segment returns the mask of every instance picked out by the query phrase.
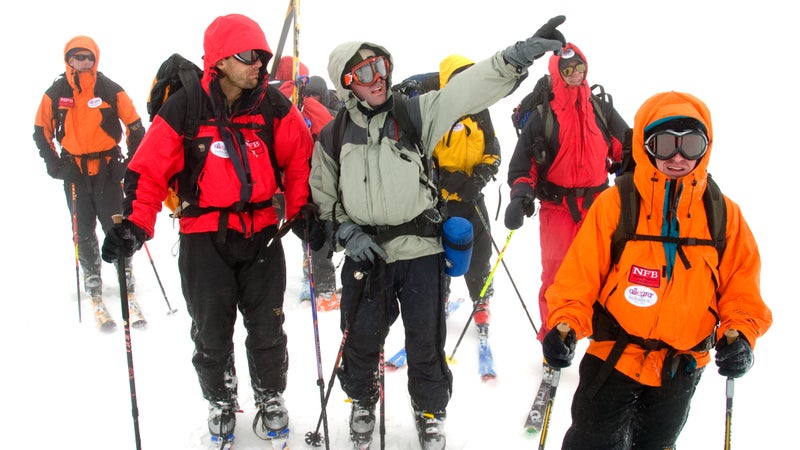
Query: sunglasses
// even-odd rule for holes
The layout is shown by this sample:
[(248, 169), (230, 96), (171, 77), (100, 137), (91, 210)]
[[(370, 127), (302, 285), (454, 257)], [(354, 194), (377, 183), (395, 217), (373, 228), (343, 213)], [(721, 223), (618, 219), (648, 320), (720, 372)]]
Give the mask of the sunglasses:
[(246, 50), (232, 55), (236, 60), (246, 65), (254, 65), (260, 60), (260, 56), (257, 50)]
[(668, 130), (664, 130), (656, 133), (647, 138), (645, 142), (645, 147), (648, 153), (657, 159), (662, 160), (669, 160), (679, 153), (685, 158), (692, 161), (700, 159), (705, 153), (708, 147), (708, 140), (705, 134), (697, 130), (686, 130), (682, 131)]
[(86, 60), (95, 61), (95, 58), (93, 54), (76, 54), (71, 57), (77, 61), (84, 61)]
[(580, 63), (573, 66), (568, 66), (562, 69), (560, 72), (564, 77), (569, 77), (576, 71), (580, 73), (585, 73), (586, 71), (586, 66), (584, 63)]
[(360, 85), (369, 86), (375, 83), (379, 77), (386, 79), (391, 70), (391, 65), (387, 57), (383, 56), (374, 56), (363, 61), (352, 68), (351, 72), (345, 74), (343, 78), (344, 86), (349, 86), (354, 83)]

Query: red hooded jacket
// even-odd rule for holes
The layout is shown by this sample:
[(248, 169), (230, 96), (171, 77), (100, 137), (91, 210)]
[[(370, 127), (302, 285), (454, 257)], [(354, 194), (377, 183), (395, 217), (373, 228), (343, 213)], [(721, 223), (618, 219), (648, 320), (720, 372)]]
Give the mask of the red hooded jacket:
[[(207, 153), (202, 164), (191, 169), (197, 172), (197, 206), (210, 211), (195, 217), (180, 216), (180, 230), (183, 234), (214, 231), (219, 229), (220, 212), (212, 208), (226, 209), (247, 197), (236, 166), (244, 166), (248, 173), (248, 202), (255, 205), (270, 202), (278, 187), (266, 142), (253, 129), (203, 124), (190, 146), (190, 159), (198, 154)], [(159, 111), (128, 169), (123, 214), (152, 237), (154, 224), (170, 185), (185, 165), (184, 141), (186, 93), (182, 90), (168, 98)], [(301, 115), (281, 93), (267, 84), (266, 67), (262, 67), (262, 85), (244, 93), (230, 109), (234, 112), (224, 120), (234, 123), (264, 125), (264, 118), (259, 109), (260, 102), (269, 101), (273, 106), (274, 154), (282, 173), (285, 190), (286, 217), (293, 217), (308, 200), (309, 161), (313, 142)], [(215, 63), (233, 54), (252, 49), (271, 55), (264, 33), (256, 23), (245, 16), (234, 14), (219, 17), (207, 28), (204, 41), (204, 72), (201, 84), (204, 91), (203, 106), (204, 121), (218, 121), (222, 111), (215, 113), (210, 96), (223, 96), (213, 79), (218, 76)], [(247, 235), (279, 222), (274, 208), (262, 208), (251, 211), (229, 212), (227, 227)], [(223, 141), (222, 130), (236, 135), (242, 144), (229, 149)], [(239, 158), (235, 165), (232, 158)]]

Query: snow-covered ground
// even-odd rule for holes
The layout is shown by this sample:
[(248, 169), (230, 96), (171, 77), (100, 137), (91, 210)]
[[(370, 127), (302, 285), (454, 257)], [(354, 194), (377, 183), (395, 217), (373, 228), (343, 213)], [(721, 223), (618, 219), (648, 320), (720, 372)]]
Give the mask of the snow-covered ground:
[[(104, 2), (89, 0), (41, 7), (37, 4), (17, 4), (22, 12), (3, 15), (1, 31), (9, 59), (2, 77), (10, 97), (3, 127), (8, 144), (5, 173), (0, 179), (5, 214), (2, 283), (8, 295), (0, 308), (0, 359), (4, 367), (0, 393), (7, 410), (1, 427), (16, 445), (34, 448), (134, 449), (134, 418), (145, 449), (197, 449), (205, 430), (206, 410), (190, 360), (193, 348), (177, 270), (177, 230), (165, 212), (159, 219), (156, 236), (148, 245), (167, 296), (162, 293), (145, 251), (136, 254), (137, 293), (150, 326), (130, 331), (138, 414), (134, 415), (115, 271), (110, 264), (103, 267), (106, 302), (120, 325), (111, 335), (97, 331), (86, 298), (81, 303), (83, 320), (79, 322), (71, 226), (60, 183), (48, 178), (31, 138), (34, 113), (44, 90), (62, 69), (63, 44), (75, 34), (95, 37), (101, 49), (100, 70), (126, 88), (146, 122), (146, 96), (159, 62), (176, 51), (200, 63), (203, 29), (218, 15), (241, 11), (260, 21), (275, 51), (286, 10), (286, 0), (173, 3), (142, 0), (112, 14)], [(439, 60), (453, 52), (478, 60), (530, 34), (551, 16), (563, 13), (568, 17), (561, 30), (587, 54), (591, 83), (601, 83), (613, 94), (616, 107), (632, 125), (635, 110), (649, 95), (662, 90), (687, 90), (707, 102), (714, 118), (715, 143), (710, 170), (724, 191), (740, 204), (759, 242), (763, 261), (762, 291), (776, 318), (772, 330), (757, 343), (755, 368), (736, 382), (733, 422), (734, 448), (786, 448), (794, 435), (791, 409), (800, 399), (792, 379), (794, 362), (790, 321), (798, 312), (793, 276), (800, 247), (794, 228), (799, 215), (791, 200), (797, 149), (793, 135), (797, 90), (792, 87), (793, 47), (799, 38), (786, 7), (774, 0), (725, 6), (678, 0), (669, 4), (625, 1), (602, 4), (581, 0), (563, 6), (498, 0), (486, 11), (471, 10), (465, 2), (376, 2), (360, 5), (310, 0), (301, 3), (301, 57), (312, 72), (326, 77), (327, 55), (340, 41), (363, 38), (386, 46), (395, 55), (395, 79), (437, 69)], [(541, 352), (525, 311), (538, 320), (539, 235), (536, 220), (529, 220), (511, 239), (504, 258), (523, 297), (519, 299), (502, 266), (496, 271), (491, 341), (498, 378), (482, 383), (477, 374), (477, 335), (471, 326), (456, 352), (454, 393), (447, 413), (448, 449), (535, 448), (539, 440), (523, 435), (522, 425), (541, 375)], [(291, 448), (305, 448), (304, 433), (317, 429), (320, 401), (311, 309), (298, 303), (302, 255), (298, 241), (291, 233), (285, 240), (289, 272), (285, 307), (290, 356), (289, 386), (285, 395), (292, 421)], [(678, 444), (681, 449), (703, 449), (723, 446), (726, 384), (713, 365), (707, 369), (694, 400), (692, 412)], [(418, 449), (407, 393), (405, 369), (386, 373), (386, 449)], [(244, 354), (242, 326), (236, 330), (240, 402), (244, 412), (238, 416), (237, 450), (265, 448), (250, 430), (254, 410)], [(547, 66), (543, 57), (518, 91), (491, 108), (505, 157), (509, 159), (516, 141), (508, 115)], [(557, 449), (569, 422), (569, 409), (577, 378), (577, 363), (586, 344), (582, 342), (574, 366), (563, 371), (547, 446)], [(341, 339), (338, 312), (319, 313), (323, 381), (327, 386)], [(348, 449), (347, 421), (350, 407), (336, 382), (327, 411), (333, 449)], [(501, 248), (508, 234), (501, 221), (508, 194), (502, 171), (500, 180), (486, 187), (494, 239)], [(463, 307), (450, 318), (446, 351), (450, 354), (470, 312)], [(385, 346), (388, 357), (402, 345), (400, 321), (393, 328)], [(422, 12), (413, 25), (398, 23), (400, 10)], [(499, 220), (493, 220), (499, 193), (504, 195)], [(455, 282), (456, 293), (467, 294), (462, 281)], [(169, 316), (166, 299), (178, 312)]]

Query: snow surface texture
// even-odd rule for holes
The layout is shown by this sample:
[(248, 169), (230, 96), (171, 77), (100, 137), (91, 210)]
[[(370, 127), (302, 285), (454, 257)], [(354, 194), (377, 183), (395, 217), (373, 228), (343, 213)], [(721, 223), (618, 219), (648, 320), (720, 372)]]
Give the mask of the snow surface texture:
[[(714, 150), (710, 170), (726, 194), (739, 203), (759, 243), (763, 261), (762, 291), (775, 316), (775, 325), (756, 347), (756, 366), (736, 383), (732, 431), (734, 448), (782, 448), (794, 436), (792, 415), (779, 412), (800, 401), (792, 379), (793, 356), (783, 351), (794, 334), (786, 319), (798, 314), (796, 289), (790, 284), (800, 247), (795, 229), (798, 212), (780, 197), (794, 191), (794, 169), (798, 160), (793, 130), (798, 91), (792, 88), (792, 57), (786, 43), (800, 41), (788, 7), (774, 0), (738, 4), (737, 10), (681, 0), (666, 5), (622, 0), (600, 7), (594, 2), (579, 0), (566, 5), (497, 0), (487, 12), (465, 9), (462, 2), (405, 1), (344, 10), (338, 2), (301, 1), (301, 57), (312, 73), (326, 77), (327, 56), (338, 43), (359, 38), (385, 45), (395, 56), (395, 82), (413, 74), (438, 70), (439, 60), (454, 52), (479, 60), (527, 36), (554, 14), (568, 16), (561, 30), (588, 55), (590, 83), (602, 83), (614, 97), (615, 106), (631, 125), (638, 106), (654, 92), (683, 89), (707, 102), (714, 118)], [(29, 448), (135, 449), (133, 415), (115, 268), (103, 264), (105, 299), (119, 326), (114, 334), (101, 334), (94, 325), (88, 298), (81, 301), (83, 320), (79, 324), (71, 225), (60, 183), (48, 178), (31, 138), (33, 118), (42, 94), (63, 68), (63, 44), (78, 33), (92, 36), (101, 47), (100, 69), (128, 90), (147, 126), (145, 100), (159, 63), (175, 51), (201, 63), (203, 29), (218, 15), (241, 11), (260, 21), (275, 52), (288, 2), (198, 1), (191, 6), (143, 0), (113, 16), (103, 2), (89, 0), (34, 9), (34, 4), (18, 4), (23, 14), (4, 15), (3, 42), (20, 43), (8, 50), (14, 69), (3, 74), (11, 109), (4, 115), (9, 166), (0, 180), (6, 214), (3, 223), (6, 299), (0, 307), (0, 352), (5, 370), (0, 392), (7, 409), (2, 429)], [(171, 305), (179, 311), (171, 316), (145, 251), (136, 254), (137, 295), (150, 326), (132, 330), (132, 354), (142, 449), (200, 449), (207, 411), (190, 360), (193, 349), (175, 258), (177, 226), (162, 212), (149, 248)], [(457, 349), (453, 392), (446, 425), (449, 449), (536, 448), (539, 439), (525, 436), (522, 427), (541, 375), (541, 350), (528, 319), (503, 267), (496, 273), (490, 338), (498, 377), (489, 383), (479, 380), (477, 360), (477, 334), (472, 326)], [(305, 432), (316, 430), (320, 404), (311, 310), (299, 303), (302, 251), (291, 233), (285, 240), (289, 276), (285, 304), (290, 355), (289, 386), (285, 395), (291, 418), (290, 448), (303, 449)], [(678, 446), (685, 449), (719, 448), (724, 443), (725, 383), (712, 364), (704, 374)], [(518, 91), (490, 108), (505, 158), (498, 180), (485, 188), (494, 238), (501, 248), (508, 234), (501, 220), (508, 196), (504, 172), (516, 141), (509, 118), (512, 109), (546, 68), (547, 57), (538, 60)], [(539, 224), (533, 218), (514, 234), (504, 258), (535, 324), (539, 327), (537, 296), (539, 285)], [(418, 449), (406, 387), (406, 369), (386, 373), (386, 440), (388, 449)], [(243, 346), (245, 334), (240, 322), (235, 336), (242, 414), (238, 414), (237, 450), (265, 448), (250, 430), (254, 412)], [(569, 411), (585, 341), (580, 343), (574, 365), (562, 372), (547, 447), (557, 449), (570, 422)], [(338, 311), (319, 314), (323, 379), (327, 385), (341, 338)], [(347, 449), (349, 405), (336, 382), (327, 411), (333, 449)], [(449, 355), (469, 315), (469, 308), (461, 308), (450, 318), (446, 350)], [(385, 346), (388, 357), (403, 345), (400, 321), (393, 328)], [(399, 10), (422, 11), (412, 28), (395, 22)], [(153, 13), (169, 18), (169, 26), (155, 32)], [(463, 282), (457, 280), (454, 295), (467, 295)], [(499, 221), (494, 218), (499, 192), (503, 196)]]

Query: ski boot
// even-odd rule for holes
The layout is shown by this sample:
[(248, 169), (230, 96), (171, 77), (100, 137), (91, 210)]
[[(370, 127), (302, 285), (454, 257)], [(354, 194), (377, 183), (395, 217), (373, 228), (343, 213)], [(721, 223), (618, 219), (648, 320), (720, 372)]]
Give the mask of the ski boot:
[(350, 419), (350, 434), (354, 450), (368, 450), (372, 440), (372, 436), (375, 426), (376, 419), (375, 414), (375, 405), (368, 405), (356, 400), (352, 400), (352, 407)]
[(444, 427), (445, 413), (437, 413), (437, 414), (419, 411), (415, 411), (416, 425), (420, 443), (422, 450), (442, 450), (446, 448), (446, 439), (444, 431)]
[(217, 448), (221, 450), (228, 450), (232, 449), (234, 438), (234, 432), (236, 420), (235, 414), (238, 408), (229, 404), (211, 402), (209, 406), (208, 426), (211, 438), (211, 448)]
[(253, 431), (260, 439), (272, 441), (282, 439), (287, 439), (289, 434), (288, 424), (289, 420), (288, 412), (285, 406), (284, 401), (280, 393), (275, 392), (271, 392), (266, 395), (266, 398), (256, 400), (256, 405), (258, 409), (253, 422)]

